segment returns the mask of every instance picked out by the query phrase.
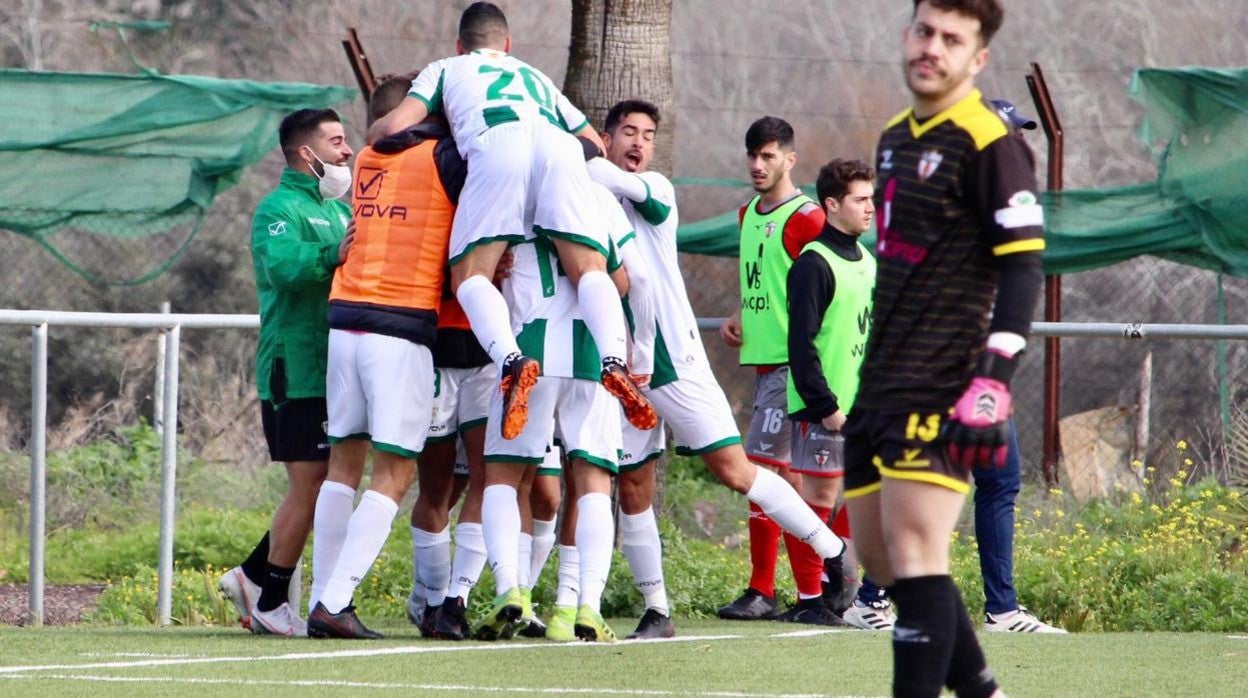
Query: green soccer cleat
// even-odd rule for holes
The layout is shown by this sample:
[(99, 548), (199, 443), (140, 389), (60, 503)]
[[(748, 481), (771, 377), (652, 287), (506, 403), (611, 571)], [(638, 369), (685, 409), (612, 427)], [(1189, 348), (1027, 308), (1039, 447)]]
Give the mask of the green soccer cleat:
[(473, 627), (473, 639), (491, 641), (502, 639), (509, 639), (514, 635), (516, 622), (520, 617), (523, 611), (523, 598), (518, 587), (514, 587), (495, 598), (489, 612), (483, 620)]
[(616, 637), (599, 612), (594, 610), (589, 605), (581, 605), (577, 611), (574, 629), (576, 637), (587, 642), (600, 642), (611, 643), (616, 641)]
[(570, 606), (556, 606), (547, 626), (545, 638), (557, 642), (572, 642), (576, 641), (575, 625), (577, 620), (577, 609)]

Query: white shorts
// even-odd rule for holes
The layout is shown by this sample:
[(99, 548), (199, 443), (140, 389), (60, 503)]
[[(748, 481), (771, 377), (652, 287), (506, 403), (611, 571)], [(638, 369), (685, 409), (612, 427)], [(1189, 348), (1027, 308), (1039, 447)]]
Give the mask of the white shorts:
[(328, 433), (331, 444), (346, 439), (368, 438), (376, 449), (414, 458), (423, 449), (432, 414), (433, 375), (432, 356), (429, 348), (407, 340), (383, 335), (331, 329), (329, 334), (327, 383)]
[[(661, 418), (659, 423), (654, 429), (642, 430), (633, 426), (626, 420), (622, 420), (622, 441), (623, 445), (620, 463), (620, 472), (627, 472), (638, 469), (650, 461), (660, 456), (666, 448), (666, 431)], [(653, 392), (646, 394), (652, 397)]]
[(562, 472), (562, 450), (560, 446), (552, 444), (543, 459), (536, 472), (537, 476), (559, 476)]
[(528, 420), (524, 429), (515, 439), (507, 440), (501, 436), (502, 393), (497, 391), (492, 393), (489, 421), (486, 434), (485, 457), (486, 462), (503, 462), (542, 465), (554, 435), (556, 420), (562, 446), (569, 459), (579, 458), (613, 473), (617, 472), (621, 438), (621, 412), (618, 401), (597, 382), (578, 379), (541, 376), (528, 396)]
[(539, 234), (576, 241), (596, 249), (606, 258), (609, 249), (608, 222), (595, 195), (579, 141), (572, 135), (545, 124), (523, 124), (518, 122), (495, 126), (477, 137), (467, 149), (468, 172), (454, 218), (449, 251), (449, 264), (454, 265), (477, 245), (498, 241), (518, 243), (526, 239), (531, 229)]
[(712, 374), (708, 371), (703, 375), (685, 377), (646, 392), (657, 413), (671, 430), (677, 455), (700, 455), (731, 445), (741, 443), (741, 437), (730, 406), (723, 391)]
[(498, 368), (492, 364), (474, 368), (434, 368), (434, 389), (432, 418), (427, 441), (435, 442), (454, 438), (458, 432), (484, 425), (488, 416), (491, 391), (496, 390), (498, 385)]

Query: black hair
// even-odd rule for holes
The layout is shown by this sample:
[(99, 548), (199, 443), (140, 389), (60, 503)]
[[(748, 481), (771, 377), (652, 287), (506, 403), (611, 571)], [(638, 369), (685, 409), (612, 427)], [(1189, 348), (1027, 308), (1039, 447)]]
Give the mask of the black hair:
[(508, 26), (505, 14), (494, 3), (481, 1), (472, 3), (461, 14), (458, 33), (458, 38), (464, 49), (470, 51), (475, 49), (497, 45), (504, 41), (508, 33)]
[(381, 118), (399, 106), (408, 93), (412, 81), (417, 74), (383, 76), (369, 97), (368, 109), (369, 125)]
[(988, 46), (990, 42), (1002, 25), (1004, 18), (1004, 9), (999, 0), (914, 0), (914, 13), (912, 17), (917, 14), (918, 7), (924, 2), (936, 9), (956, 13), (979, 20), (980, 24), (980, 36), (984, 47)]
[(860, 180), (871, 182), (875, 175), (873, 168), (860, 160), (851, 160), (838, 158), (833, 160), (821, 168), (816, 179), (816, 195), (821, 208), (827, 197), (840, 201), (846, 196), (851, 182)]
[(610, 108), (606, 116), (604, 126), (604, 131), (613, 132), (623, 118), (634, 113), (641, 113), (646, 115), (655, 123), (656, 129), (660, 121), (660, 112), (657, 106), (648, 101), (637, 99), (627, 99), (619, 102)]
[(300, 146), (307, 145), (312, 136), (316, 133), (322, 123), (331, 122), (341, 122), (339, 115), (333, 109), (301, 109), (286, 116), (282, 121), (279, 127), (279, 143), (288, 164), (294, 164), (298, 161), (297, 152)]
[(794, 131), (791, 125), (782, 118), (770, 116), (764, 116), (751, 124), (745, 135), (745, 144), (747, 153), (754, 153), (771, 142), (776, 142), (781, 148), (792, 149), (794, 141)]

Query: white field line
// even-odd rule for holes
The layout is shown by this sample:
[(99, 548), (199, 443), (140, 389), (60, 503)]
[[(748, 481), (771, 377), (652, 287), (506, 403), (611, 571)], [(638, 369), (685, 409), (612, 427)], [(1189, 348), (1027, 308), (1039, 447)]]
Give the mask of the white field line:
[(775, 638), (799, 638), (812, 637), (831, 634), (846, 633), (856, 633), (861, 631), (856, 629), (840, 628), (827, 628), (823, 629), (815, 629), (794, 631), (781, 633), (769, 636)]
[(1243, 640), (1248, 640), (1248, 635), (1228, 635), (1226, 639)]
[[(801, 694), (755, 693), (732, 691), (669, 691), (665, 690), (557, 687), (509, 687), (442, 684), (420, 684), (319, 680), (269, 680), (166, 677), (126, 677), (74, 674), (36, 674), (16, 675), (0, 675), (0, 679), (55, 680), (114, 683), (145, 683), (247, 686), (308, 687), (465, 692), (473, 693), (532, 694), (590, 694), (632, 696), (700, 696), (708, 698), (819, 698), (826, 694)], [(838, 698), (854, 698), (849, 695)]]
[[(483, 645), (468, 645), (404, 646), (322, 652), (303, 652), (274, 655), (168, 658), (157, 658), (134, 661), (104, 662), (77, 664), (60, 664), (13, 666), (0, 666), (0, 676), (33, 672), (93, 669), (108, 669), (190, 665), (349, 658), (415, 654), (501, 651), (540, 648), (548, 650), (569, 648), (618, 647), (618, 644), (596, 643), (544, 643), (507, 643)], [(677, 637), (668, 639), (631, 641), (621, 644), (630, 645), (657, 643), (716, 641), (739, 639), (745, 637), (740, 635), (705, 635)]]
[(176, 658), (204, 657), (209, 655), (193, 655), (186, 653), (158, 653), (136, 652), (81, 652), (78, 656), (91, 657), (111, 657)]

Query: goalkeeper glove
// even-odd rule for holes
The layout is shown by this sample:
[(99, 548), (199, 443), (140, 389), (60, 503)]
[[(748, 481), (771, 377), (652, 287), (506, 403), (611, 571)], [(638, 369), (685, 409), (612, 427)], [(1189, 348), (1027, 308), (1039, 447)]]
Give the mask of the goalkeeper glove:
[(1008, 420), (1012, 411), (1012, 397), (1008, 386), (1018, 360), (1018, 354), (1012, 357), (990, 348), (982, 357), (975, 376), (966, 390), (955, 404), (952, 417), (946, 422), (943, 435), (946, 451), (953, 463), (963, 468), (994, 466), (1001, 469), (1006, 461), (1008, 446)]

